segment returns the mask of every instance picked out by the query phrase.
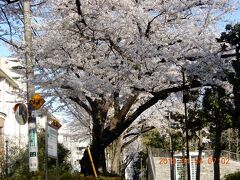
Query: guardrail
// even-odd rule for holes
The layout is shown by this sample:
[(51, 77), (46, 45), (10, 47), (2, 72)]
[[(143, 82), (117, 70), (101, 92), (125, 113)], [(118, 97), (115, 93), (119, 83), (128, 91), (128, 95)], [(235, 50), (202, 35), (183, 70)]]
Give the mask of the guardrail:
[[(151, 152), (153, 157), (169, 157), (171, 156), (170, 152), (162, 149), (155, 148), (151, 148)], [(240, 161), (240, 154), (232, 152), (226, 150), (222, 150), (221, 152), (221, 156), (225, 157), (229, 157), (228, 158), (236, 161)], [(214, 150), (203, 150), (204, 153), (205, 151), (205, 156), (209, 157), (213, 156)], [(175, 154), (179, 152), (180, 152), (182, 151), (179, 151), (175, 152)]]
[(227, 157), (230, 159), (237, 161), (240, 161), (240, 154), (228, 151), (224, 150), (222, 150), (222, 156)]
[[(233, 160), (238, 161), (240, 161), (240, 154), (225, 150), (222, 150), (221, 153), (221, 157), (226, 157)], [(214, 150), (204, 150), (205, 154), (205, 156), (213, 156)]]
[(153, 148), (149, 149), (151, 152), (153, 157), (170, 157), (171, 155), (169, 151), (157, 148)]

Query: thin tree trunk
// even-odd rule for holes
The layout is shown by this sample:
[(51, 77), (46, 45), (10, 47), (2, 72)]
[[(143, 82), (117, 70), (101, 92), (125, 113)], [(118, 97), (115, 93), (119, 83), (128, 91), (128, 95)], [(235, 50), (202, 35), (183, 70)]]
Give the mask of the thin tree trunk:
[(197, 169), (196, 176), (196, 180), (200, 180), (201, 168), (201, 161), (203, 148), (202, 139), (202, 135), (200, 130), (199, 132), (199, 137), (198, 150), (198, 154)]
[(201, 160), (202, 156), (203, 146), (199, 146), (198, 157), (197, 165), (196, 180), (200, 180), (201, 168)]
[(221, 154), (221, 136), (222, 132), (221, 129), (217, 129), (216, 127), (215, 140), (215, 146), (213, 158), (214, 170), (214, 180), (220, 180), (220, 166), (219, 161)]

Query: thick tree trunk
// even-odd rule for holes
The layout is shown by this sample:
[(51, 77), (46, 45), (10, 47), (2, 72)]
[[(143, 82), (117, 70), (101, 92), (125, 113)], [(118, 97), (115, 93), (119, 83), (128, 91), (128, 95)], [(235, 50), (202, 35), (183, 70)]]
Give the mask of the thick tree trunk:
[(214, 180), (220, 180), (220, 166), (219, 161), (221, 154), (221, 136), (222, 132), (221, 129), (217, 129), (216, 127), (215, 141), (215, 145), (213, 157), (212, 161), (214, 166)]
[[(98, 174), (98, 172), (104, 173), (105, 171), (106, 173), (106, 165), (104, 148), (102, 147), (98, 144), (93, 144), (90, 148), (90, 150), (94, 164), (95, 168)], [(87, 153), (87, 148), (84, 152), (84, 155), (80, 162), (81, 168), (81, 174), (82, 172), (85, 176), (90, 175), (94, 175), (93, 170), (92, 164), (91, 164), (88, 152)]]
[(123, 136), (121, 135), (120, 137), (113, 142), (112, 146), (113, 146), (111, 165), (111, 173), (117, 174), (120, 175), (121, 171), (120, 166), (121, 160), (121, 156), (122, 140)]
[[(91, 104), (92, 110), (92, 119), (93, 123), (92, 136), (92, 143), (90, 149), (92, 156), (95, 168), (97, 172), (102, 172), (102, 173), (106, 172), (106, 166), (105, 151), (105, 147), (104, 143), (103, 134), (104, 127), (106, 120), (108, 108), (107, 104), (103, 101), (101, 101), (97, 100), (93, 101), (89, 98), (89, 103)], [(93, 175), (93, 172), (89, 157), (88, 152), (85, 150), (83, 158), (82, 158), (80, 163), (81, 167), (81, 172), (86, 175)]]

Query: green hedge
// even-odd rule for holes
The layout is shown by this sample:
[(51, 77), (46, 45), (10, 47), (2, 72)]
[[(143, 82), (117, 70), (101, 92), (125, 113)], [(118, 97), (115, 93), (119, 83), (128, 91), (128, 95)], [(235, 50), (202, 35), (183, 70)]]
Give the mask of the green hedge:
[(224, 176), (224, 179), (227, 180), (240, 180), (240, 172), (234, 172), (236, 173), (232, 173)]
[[(96, 180), (96, 178), (92, 176), (86, 177), (83, 175), (79, 173), (72, 173), (66, 172), (60, 175), (59, 174), (59, 179), (56, 175), (56, 174), (49, 173), (48, 175), (48, 179), (53, 180)], [(117, 176), (112, 175), (108, 174), (110, 175), (102, 176), (103, 175), (98, 176), (98, 180), (123, 180), (124, 178)], [(32, 180), (43, 180), (44, 178), (44, 174), (43, 172), (39, 172), (37, 173), (33, 173), (27, 176)], [(4, 180), (26, 180), (28, 179), (26, 175), (18, 175), (16, 176), (15, 176), (4, 178)]]

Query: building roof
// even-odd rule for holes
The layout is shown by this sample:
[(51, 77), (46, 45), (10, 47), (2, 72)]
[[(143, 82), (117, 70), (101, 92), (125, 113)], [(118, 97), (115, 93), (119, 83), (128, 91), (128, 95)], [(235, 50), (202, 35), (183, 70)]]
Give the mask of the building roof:
[(18, 84), (9, 76), (1, 69), (0, 70), (0, 78), (5, 78), (13, 87), (18, 88), (19, 88)]

